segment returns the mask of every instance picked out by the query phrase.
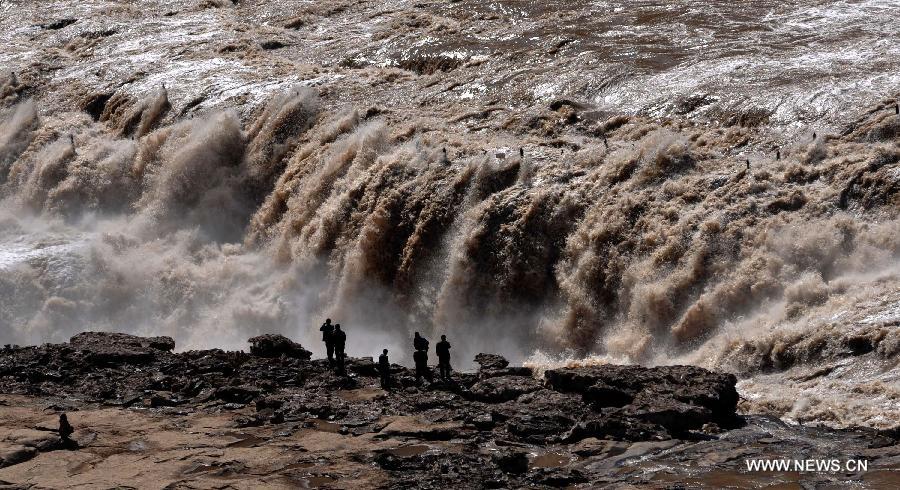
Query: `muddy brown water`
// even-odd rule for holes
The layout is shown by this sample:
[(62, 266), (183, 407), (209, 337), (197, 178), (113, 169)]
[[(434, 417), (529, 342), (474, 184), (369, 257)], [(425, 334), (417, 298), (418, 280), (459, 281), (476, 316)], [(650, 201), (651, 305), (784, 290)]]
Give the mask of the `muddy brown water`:
[(533, 456), (530, 458), (529, 463), (532, 468), (556, 468), (565, 466), (572, 462), (573, 458), (572, 456), (559, 453), (549, 452)]
[(408, 457), (417, 456), (423, 454), (431, 449), (429, 445), (407, 445), (396, 448), (387, 450), (389, 453), (399, 457)]

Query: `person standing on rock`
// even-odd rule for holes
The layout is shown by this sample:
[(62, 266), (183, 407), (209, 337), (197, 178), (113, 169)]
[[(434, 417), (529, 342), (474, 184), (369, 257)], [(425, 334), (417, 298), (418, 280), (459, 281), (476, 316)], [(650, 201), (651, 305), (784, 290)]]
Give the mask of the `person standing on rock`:
[(335, 356), (337, 361), (338, 368), (338, 372), (343, 374), (345, 369), (345, 352), (346, 334), (341, 328), (340, 324), (335, 324), (332, 336), (334, 347)]
[(421, 378), (423, 377), (430, 382), (433, 380), (427, 363), (428, 361), (428, 357), (427, 350), (416, 350), (414, 354), (414, 358), (417, 384), (421, 382)]
[(429, 343), (428, 340), (421, 336), (420, 336), (419, 332), (415, 332), (414, 337), (414, 349), (417, 351), (427, 351), (429, 347)]
[(74, 430), (68, 421), (66, 413), (62, 413), (59, 417), (59, 424), (58, 433), (61, 439), (65, 443), (70, 443), (70, 436), (73, 434)]
[(388, 357), (388, 349), (384, 349), (378, 360), (378, 368), (380, 376), (381, 385), (382, 389), (386, 390), (390, 390), (390, 365)]
[(436, 352), (439, 362), (439, 374), (442, 379), (450, 379), (450, 351), (451, 345), (446, 339), (446, 335), (441, 335), (441, 341), (436, 344)]
[(325, 322), (320, 328), (322, 335), (322, 339), (326, 346), (327, 360), (328, 358), (329, 366), (333, 367), (334, 363), (333, 354), (334, 356), (334, 343), (333, 339), (334, 327), (331, 323), (331, 319), (327, 318)]

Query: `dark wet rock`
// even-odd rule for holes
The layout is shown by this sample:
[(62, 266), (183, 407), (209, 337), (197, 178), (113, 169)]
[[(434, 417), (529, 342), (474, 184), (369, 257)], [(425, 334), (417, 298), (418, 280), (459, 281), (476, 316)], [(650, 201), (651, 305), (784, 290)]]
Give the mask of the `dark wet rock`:
[(471, 387), (471, 393), (474, 399), (489, 403), (497, 403), (515, 400), (520, 396), (524, 394), (536, 391), (542, 388), (542, 384), (533, 378), (517, 376), (504, 376), (500, 377), (493, 377), (480, 381)]
[(116, 347), (126, 349), (143, 350), (172, 351), (175, 347), (175, 341), (170, 337), (141, 337), (128, 334), (103, 332), (85, 332), (74, 335), (70, 340), (69, 344), (75, 347), (86, 349), (93, 349), (101, 346), (106, 347)]
[(258, 388), (251, 386), (224, 386), (215, 390), (214, 397), (229, 403), (239, 403), (244, 404), (249, 403), (260, 395), (260, 391)]
[(583, 393), (583, 398), (586, 402), (590, 402), (595, 408), (612, 407), (621, 407), (631, 403), (633, 400), (633, 395), (629, 390), (625, 390), (611, 386), (599, 380), (597, 383), (586, 388)]
[(672, 434), (681, 435), (690, 430), (699, 429), (713, 418), (710, 411), (704, 407), (681, 402), (667, 398), (648, 398), (620, 410), (625, 416), (663, 427)]
[(549, 109), (553, 111), (557, 111), (565, 107), (570, 107), (576, 110), (582, 110), (588, 108), (585, 104), (575, 101), (567, 99), (556, 99), (549, 104)]
[(517, 376), (522, 376), (533, 377), (533, 371), (531, 368), (520, 366), (508, 366), (508, 367), (496, 369), (480, 369), (478, 372), (478, 378), (483, 379), (496, 377)]
[[(383, 469), (396, 471), (400, 471), (404, 469), (405, 463), (408, 464), (404, 459), (387, 452), (383, 452), (377, 455), (375, 459), (376, 464)], [(415, 461), (413, 465), (417, 464)]]
[(259, 412), (265, 409), (276, 409), (280, 408), (285, 405), (285, 400), (283, 398), (272, 396), (268, 397), (262, 397), (256, 400), (255, 403), (256, 408)]
[(490, 413), (476, 413), (474, 414), (470, 414), (466, 419), (466, 423), (474, 427), (479, 430), (486, 431), (492, 430), (497, 425)]
[(600, 416), (593, 416), (580, 421), (566, 434), (561, 438), (568, 443), (576, 442), (589, 437), (627, 441), (635, 441), (670, 438), (670, 434), (662, 428), (645, 421), (631, 419), (623, 414), (616, 412), (610, 412)]
[(451, 393), (441, 392), (435, 393), (423, 393), (414, 403), (415, 409), (422, 411), (436, 409), (443, 409), (452, 408), (454, 402), (458, 401), (459, 397)]
[(520, 439), (531, 443), (542, 444), (558, 440), (571, 430), (576, 422), (574, 418), (564, 414), (560, 412), (540, 413), (519, 412), (506, 422), (507, 431)]
[(683, 411), (686, 416), (695, 417), (697, 413), (691, 406), (704, 408), (708, 410), (707, 421), (726, 420), (734, 416), (737, 404), (736, 378), (732, 374), (715, 373), (695, 366), (674, 366), (646, 368), (638, 366), (605, 365), (588, 367), (548, 370), (545, 375), (548, 385), (555, 390), (565, 393), (578, 393), (587, 402), (596, 408), (609, 407), (625, 407), (634, 403), (637, 409), (653, 410), (668, 402), (670, 409)]
[(62, 18), (45, 23), (38, 26), (48, 30), (57, 30), (62, 29), (77, 22), (77, 19), (71, 18)]
[(107, 365), (132, 364), (140, 365), (152, 362), (159, 355), (173, 350), (175, 346), (174, 340), (168, 337), (158, 337), (144, 338), (120, 333), (86, 332), (73, 336), (68, 345), (84, 354), (83, 360), (88, 364)]
[(522, 451), (508, 450), (503, 450), (492, 455), (491, 459), (504, 473), (519, 474), (527, 473), (529, 463), (528, 454)]
[(452, 439), (461, 435), (463, 430), (462, 424), (454, 423), (428, 423), (422, 420), (413, 418), (404, 418), (392, 422), (382, 429), (376, 437), (384, 439), (394, 437), (408, 437), (428, 441), (446, 441)]
[(275, 334), (266, 334), (248, 339), (251, 344), (250, 353), (255, 356), (269, 358), (283, 356), (306, 360), (310, 359), (312, 354), (301, 345), (281, 335)]
[(146, 408), (170, 407), (178, 405), (181, 401), (170, 392), (147, 392), (143, 398), (143, 403)]
[(377, 377), (379, 374), (377, 366), (372, 357), (367, 357), (363, 358), (347, 358), (345, 365), (347, 371), (363, 376)]
[(273, 50), (282, 48), (288, 45), (278, 40), (268, 40), (261, 43), (260, 46), (265, 50)]
[(575, 469), (566, 469), (552, 468), (550, 469), (542, 469), (530, 477), (530, 480), (540, 485), (560, 488), (588, 482), (588, 478), (581, 472)]
[(325, 396), (317, 396), (312, 393), (304, 393), (302, 396), (288, 400), (280, 407), (276, 410), (287, 420), (298, 420), (310, 416), (322, 419), (341, 417), (349, 412), (348, 404), (341, 400), (333, 397)]
[(480, 366), (480, 370), (497, 370), (505, 368), (509, 365), (509, 361), (502, 356), (494, 354), (489, 354), (481, 353), (476, 355), (474, 359)]
[(570, 395), (543, 388), (533, 392), (522, 395), (517, 399), (515, 404), (505, 404), (505, 406), (511, 406), (534, 412), (540, 412), (559, 411), (571, 414), (583, 414), (590, 413), (590, 408), (582, 401), (580, 397)]
[(533, 369), (523, 366), (509, 366), (502, 369), (491, 370), (490, 373), (491, 375), (500, 376), (525, 376), (530, 377), (534, 375)]

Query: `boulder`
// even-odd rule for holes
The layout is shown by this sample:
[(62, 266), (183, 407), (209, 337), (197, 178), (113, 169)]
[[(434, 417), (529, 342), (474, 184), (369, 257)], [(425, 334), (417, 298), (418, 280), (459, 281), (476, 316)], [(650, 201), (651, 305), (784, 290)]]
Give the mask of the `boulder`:
[(93, 365), (111, 365), (130, 364), (143, 365), (151, 363), (161, 354), (167, 353), (175, 348), (175, 341), (169, 337), (155, 337), (145, 338), (119, 333), (95, 332), (84, 332), (73, 336), (68, 344), (84, 354), (84, 362)]
[(85, 332), (75, 335), (70, 339), (69, 344), (80, 348), (89, 348), (93, 346), (102, 345), (124, 347), (140, 350), (150, 349), (167, 352), (174, 350), (176, 345), (174, 340), (170, 337), (165, 336), (149, 337), (142, 337), (121, 333), (99, 332)]
[(481, 353), (476, 355), (474, 359), (480, 366), (479, 370), (497, 370), (505, 368), (509, 365), (509, 361), (502, 356), (495, 354), (489, 354)]
[(255, 356), (260, 357), (271, 358), (285, 356), (305, 360), (310, 360), (312, 353), (304, 348), (301, 344), (294, 342), (282, 335), (276, 334), (266, 334), (248, 339), (251, 344), (250, 353)]
[(377, 377), (380, 376), (377, 366), (372, 357), (365, 357), (363, 358), (350, 358), (346, 359), (345, 366), (346, 370), (353, 373), (363, 376)]
[(706, 408), (709, 419), (724, 420), (734, 417), (738, 400), (735, 375), (712, 372), (696, 366), (668, 366), (649, 368), (632, 365), (603, 365), (549, 370), (544, 373), (548, 386), (559, 392), (579, 394), (596, 409), (607, 407), (626, 407), (639, 398), (646, 400), (665, 400), (671, 407), (682, 406), (677, 403)]

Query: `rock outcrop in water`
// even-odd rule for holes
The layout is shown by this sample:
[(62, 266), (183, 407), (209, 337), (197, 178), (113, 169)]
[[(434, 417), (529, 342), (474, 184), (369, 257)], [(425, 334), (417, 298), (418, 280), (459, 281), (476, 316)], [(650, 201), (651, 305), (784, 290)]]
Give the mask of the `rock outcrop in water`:
[[(545, 488), (657, 479), (637, 466), (613, 469), (629, 458), (660, 459), (674, 465), (690, 458), (711, 466), (734, 465), (734, 458), (771, 454), (778, 446), (770, 435), (780, 432), (780, 439), (812, 452), (829, 450), (832, 439), (843, 437), (843, 444), (857, 451), (866, 444), (880, 449), (857, 454), (887, 463), (900, 458), (897, 435), (862, 432), (839, 434), (813, 429), (792, 430), (770, 419), (736, 417), (737, 395), (734, 376), (688, 366), (655, 367), (607, 365), (552, 369), (537, 379), (529, 368), (512, 366), (499, 355), (479, 354), (480, 369), (473, 373), (454, 373), (452, 381), (417, 384), (413, 370), (394, 364), (391, 369), (396, 389), (381, 391), (372, 359), (348, 359), (348, 376), (336, 376), (323, 360), (310, 360), (306, 349), (281, 336), (254, 337), (250, 353), (215, 350), (173, 352), (174, 342), (168, 337), (144, 338), (112, 333), (83, 333), (62, 344), (5, 348), (0, 354), (0, 393), (26, 395), (22, 407), (35, 400), (70, 413), (80, 454), (100, 454), (126, 428), (111, 423), (120, 416), (108, 411), (95, 423), (93, 411), (112, 406), (136, 416), (141, 413), (159, 414), (180, 433), (192, 421), (224, 416), (234, 433), (195, 435), (207, 441), (200, 447), (249, 448), (222, 457), (173, 444), (181, 459), (194, 458), (180, 470), (170, 467), (153, 470), (157, 478), (175, 478), (171, 484), (191, 486), (206, 480), (266, 483), (277, 477), (279, 484), (341, 486), (342, 479), (378, 488)], [(42, 452), (66, 449), (50, 427), (10, 427), (16, 417), (0, 423), (0, 469), (0, 479), (15, 477), (22, 466), (41, 463)], [(267, 470), (255, 467), (254, 451), (267, 454), (296, 432), (309, 445), (318, 437), (334, 438), (329, 447), (317, 449), (308, 465), (303, 451), (293, 453), (296, 462)], [(127, 445), (131, 453), (161, 450), (163, 427)], [(119, 482), (119, 476), (107, 474), (106, 481)], [(309, 473), (319, 466), (325, 473)]]
[(124, 334), (91, 332), (76, 335), (69, 343), (5, 349), (0, 357), (0, 393), (64, 397), (115, 406), (173, 406), (195, 409), (224, 404), (254, 404), (260, 409), (247, 425), (296, 420), (312, 415), (338, 423), (351, 416), (355, 426), (374, 430), (383, 414), (412, 415), (428, 410), (440, 410), (446, 419), (461, 422), (459, 426), (436, 437), (465, 437), (486, 429), (492, 436), (539, 443), (575, 442), (586, 437), (607, 437), (624, 440), (658, 440), (687, 435), (709, 423), (736, 425), (737, 396), (734, 376), (686, 366), (644, 368), (637, 366), (597, 366), (586, 368), (565, 368), (546, 371), (544, 381), (534, 378), (530, 369), (510, 366), (501, 356), (481, 354), (482, 368), (476, 373), (456, 373), (451, 381), (417, 384), (414, 370), (394, 365), (391, 372), (398, 389), (370, 403), (352, 407), (335, 396), (339, 390), (376, 385), (377, 372), (371, 358), (347, 360), (348, 377), (335, 375), (323, 360), (310, 361), (310, 351), (282, 336), (268, 335), (250, 339), (250, 353), (215, 350), (174, 353), (174, 341), (166, 337), (142, 338)]

